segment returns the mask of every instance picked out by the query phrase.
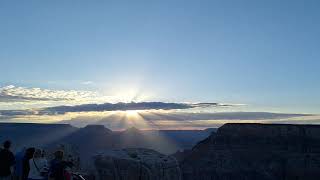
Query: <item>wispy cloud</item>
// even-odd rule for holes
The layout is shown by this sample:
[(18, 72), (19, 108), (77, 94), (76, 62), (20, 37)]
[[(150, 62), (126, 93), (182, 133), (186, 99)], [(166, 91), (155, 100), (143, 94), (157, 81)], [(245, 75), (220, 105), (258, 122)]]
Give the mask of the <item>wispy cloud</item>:
[(80, 83), (83, 85), (93, 85), (95, 83), (92, 81), (84, 81)]
[(78, 101), (82, 100), (91, 99), (97, 96), (97, 93), (89, 91), (81, 91), (71, 90), (67, 91), (63, 90), (50, 90), (48, 89), (34, 88), (18, 87), (11, 85), (3, 87), (0, 88), (0, 102), (18, 102), (39, 101)]

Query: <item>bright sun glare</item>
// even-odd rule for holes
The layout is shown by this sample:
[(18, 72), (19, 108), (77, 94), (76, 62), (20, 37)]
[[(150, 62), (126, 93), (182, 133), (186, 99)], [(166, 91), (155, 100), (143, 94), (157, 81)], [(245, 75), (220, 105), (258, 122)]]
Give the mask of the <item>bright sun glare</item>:
[(127, 110), (125, 111), (124, 111), (127, 117), (132, 117), (130, 118), (134, 117), (137, 117), (138, 116), (138, 112), (140, 111), (136, 110)]

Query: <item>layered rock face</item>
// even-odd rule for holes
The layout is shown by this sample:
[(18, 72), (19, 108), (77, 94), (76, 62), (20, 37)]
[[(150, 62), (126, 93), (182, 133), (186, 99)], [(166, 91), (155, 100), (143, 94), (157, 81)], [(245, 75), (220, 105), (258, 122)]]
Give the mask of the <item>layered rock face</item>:
[(188, 180), (258, 180), (315, 180), (320, 178), (320, 126), (312, 125), (294, 125), (248, 124), (227, 124), (218, 129), (217, 133), (213, 134), (209, 137), (197, 145), (181, 159), (181, 166), (183, 173), (183, 179)]
[(174, 158), (170, 156), (166, 156), (155, 151), (147, 149), (141, 149), (131, 148), (133, 149), (113, 150), (107, 151), (102, 154), (95, 157), (95, 165), (97, 172), (96, 176), (98, 180), (159, 180), (181, 180), (181, 174), (180, 169), (178, 163)]

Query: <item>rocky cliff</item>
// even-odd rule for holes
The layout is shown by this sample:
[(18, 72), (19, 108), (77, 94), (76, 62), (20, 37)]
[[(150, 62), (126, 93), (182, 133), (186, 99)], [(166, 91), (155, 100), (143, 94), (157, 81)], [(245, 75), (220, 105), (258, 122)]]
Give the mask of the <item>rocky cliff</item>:
[(189, 152), (182, 158), (180, 153), (180, 161), (183, 174), (183, 179), (188, 180), (258, 180), (313, 180), (319, 179), (320, 175), (320, 126), (312, 125), (293, 125), (259, 124), (226, 124), (219, 128), (218, 131), (199, 143)]
[(180, 169), (178, 163), (174, 158), (170, 156), (166, 156), (157, 152), (153, 150), (137, 148), (131, 148), (129, 149), (115, 150), (111, 150), (107, 151), (100, 155), (97, 155), (94, 162), (97, 172), (96, 176), (98, 180), (149, 180), (181, 180), (181, 174)]

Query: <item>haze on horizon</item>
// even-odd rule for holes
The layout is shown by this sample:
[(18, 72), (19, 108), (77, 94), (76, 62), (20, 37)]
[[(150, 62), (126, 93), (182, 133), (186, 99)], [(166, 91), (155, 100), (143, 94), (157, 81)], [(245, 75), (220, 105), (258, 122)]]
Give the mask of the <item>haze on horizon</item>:
[(193, 129), (219, 126), (227, 122), (252, 122), (320, 124), (320, 86), (319, 82), (320, 72), (320, 26), (318, 22), (320, 2), (315, 0), (306, 1), (290, 0), (251, 1), (247, 0), (213, 1), (209, 0), (195, 1), (167, 0), (159, 1), (139, 0), (91, 2), (80, 0), (76, 2), (56, 1), (26, 1), (20, 2), (0, 1), (0, 122), (65, 122), (80, 126), (92, 123), (99, 123), (115, 129), (120, 129), (132, 126), (143, 128), (176, 129)]

